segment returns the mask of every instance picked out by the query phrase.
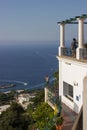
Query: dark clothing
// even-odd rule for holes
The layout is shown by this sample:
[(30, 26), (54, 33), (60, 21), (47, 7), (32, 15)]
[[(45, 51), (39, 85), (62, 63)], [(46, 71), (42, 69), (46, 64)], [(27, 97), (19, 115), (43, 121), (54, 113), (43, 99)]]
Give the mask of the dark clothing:
[(77, 48), (77, 44), (76, 40), (73, 40), (72, 44), (71, 45), (71, 49), (74, 50)]
[(74, 56), (75, 58), (76, 54), (76, 49), (78, 46), (77, 42), (75, 38), (73, 38), (73, 42), (71, 44), (72, 56)]

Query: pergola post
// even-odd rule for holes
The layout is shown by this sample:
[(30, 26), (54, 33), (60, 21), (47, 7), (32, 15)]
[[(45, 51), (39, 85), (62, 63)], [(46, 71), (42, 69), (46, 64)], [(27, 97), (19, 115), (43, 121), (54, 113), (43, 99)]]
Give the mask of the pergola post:
[(78, 47), (76, 51), (76, 57), (78, 60), (82, 58), (83, 54), (82, 56), (82, 52), (84, 48), (83, 44), (84, 46), (84, 20), (86, 19), (82, 18), (77, 18), (78, 22)]
[(59, 56), (62, 56), (63, 52), (63, 48), (65, 47), (65, 24), (63, 23), (61, 23), (59, 24), (60, 28), (60, 41), (59, 52)]

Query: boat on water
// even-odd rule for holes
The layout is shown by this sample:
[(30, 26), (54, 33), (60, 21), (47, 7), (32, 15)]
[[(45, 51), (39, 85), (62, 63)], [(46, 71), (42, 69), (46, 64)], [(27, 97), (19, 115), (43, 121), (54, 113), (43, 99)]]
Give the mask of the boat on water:
[(15, 84), (6, 84), (4, 85), (0, 85), (0, 89), (2, 89), (14, 87), (17, 85)]
[(27, 84), (29, 83), (24, 83), (25, 86), (29, 85)]

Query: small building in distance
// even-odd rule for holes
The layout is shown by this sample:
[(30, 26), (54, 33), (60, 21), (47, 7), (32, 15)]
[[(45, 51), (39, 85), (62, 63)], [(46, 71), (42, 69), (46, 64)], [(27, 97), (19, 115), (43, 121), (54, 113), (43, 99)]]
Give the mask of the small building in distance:
[(26, 93), (28, 94), (24, 93), (21, 93), (23, 94), (18, 95), (16, 99), (19, 104), (21, 104), (24, 109), (28, 109), (27, 108), (28, 105), (34, 103), (30, 101), (30, 99), (35, 97), (35, 95), (31, 94)]
[(0, 106), (0, 115), (3, 111), (7, 111), (5, 110), (11, 106), (9, 105), (2, 105), (4, 106)]
[(29, 94), (21, 94), (19, 95), (18, 96), (17, 101), (21, 104), (23, 104), (23, 102), (29, 102), (30, 96)]

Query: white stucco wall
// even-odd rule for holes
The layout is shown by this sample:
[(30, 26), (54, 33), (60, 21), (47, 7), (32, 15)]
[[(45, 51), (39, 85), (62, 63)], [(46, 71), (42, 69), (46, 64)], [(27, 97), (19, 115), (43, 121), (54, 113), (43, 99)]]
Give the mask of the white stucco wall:
[(83, 130), (87, 130), (87, 74), (83, 81), (83, 87), (84, 85), (83, 94), (83, 105), (84, 103), (83, 108)]
[[(58, 58), (59, 60), (59, 95), (61, 95), (62, 97), (62, 101), (73, 110), (77, 113), (79, 112), (81, 107), (83, 103), (83, 80), (85, 76), (87, 73), (87, 63), (78, 61), (76, 60), (74, 60), (70, 58)], [(74, 99), (73, 102), (69, 101), (70, 100), (63, 96), (63, 82), (63, 81), (73, 86), (74, 90), (73, 88), (74, 92), (73, 90), (74, 95)], [(77, 95), (79, 99), (79, 100), (76, 99)]]

